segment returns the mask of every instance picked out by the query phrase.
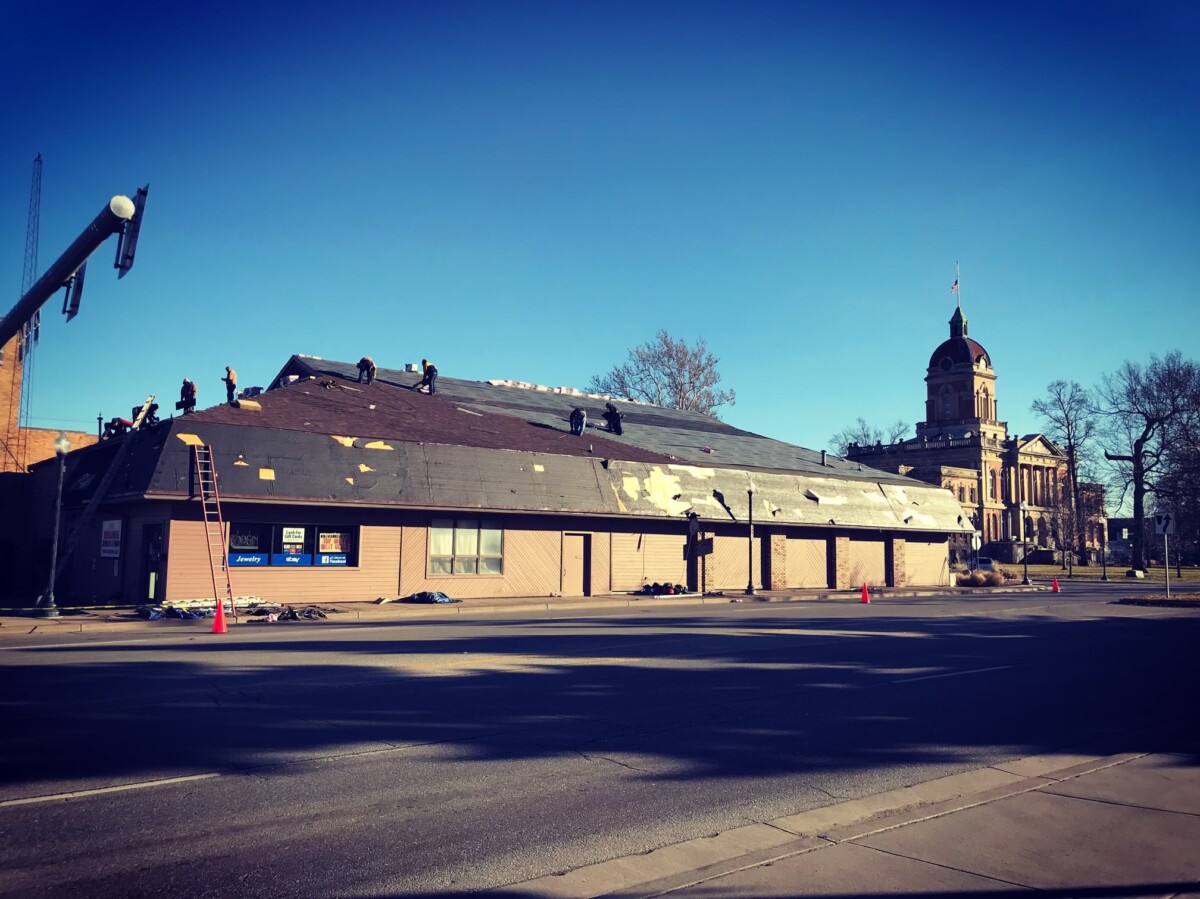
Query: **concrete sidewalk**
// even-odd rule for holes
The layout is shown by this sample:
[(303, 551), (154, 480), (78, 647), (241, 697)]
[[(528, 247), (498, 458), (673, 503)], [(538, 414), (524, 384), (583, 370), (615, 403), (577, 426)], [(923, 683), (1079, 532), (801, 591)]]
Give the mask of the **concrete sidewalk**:
[[(751, 597), (738, 592), (706, 594), (660, 595), (609, 594), (583, 597), (506, 597), (472, 598), (449, 604), (378, 603), (361, 600), (314, 604), (331, 611), (326, 619), (316, 622), (280, 622), (273, 626), (286, 627), (301, 624), (356, 624), (453, 617), (473, 613), (489, 614), (597, 609), (697, 606), (715, 604), (831, 601), (841, 603), (860, 603), (861, 587), (852, 590), (804, 589), (781, 591), (760, 591)], [(150, 633), (168, 628), (204, 629), (204, 621), (185, 621), (177, 619), (146, 620), (138, 617), (132, 607), (93, 607), (81, 609), (64, 609), (58, 618), (35, 617), (31, 611), (0, 610), (0, 637), (4, 636), (137, 631)], [(973, 595), (984, 601), (996, 594), (1046, 592), (1051, 588), (1045, 584), (1026, 586), (1009, 586), (982, 591), (955, 587), (871, 588), (871, 601), (950, 595)], [(265, 626), (244, 613), (238, 621), (229, 620), (230, 627)], [(306, 602), (292, 603), (297, 610), (306, 607)]]
[(730, 897), (1004, 896), (1022, 894), (1059, 897), (1200, 896), (1200, 746), (1191, 745), (1176, 752), (1099, 757), (1050, 755), (1028, 758), (808, 812), (516, 885), (497, 893), (517, 897), (647, 897), (665, 895), (706, 899)]

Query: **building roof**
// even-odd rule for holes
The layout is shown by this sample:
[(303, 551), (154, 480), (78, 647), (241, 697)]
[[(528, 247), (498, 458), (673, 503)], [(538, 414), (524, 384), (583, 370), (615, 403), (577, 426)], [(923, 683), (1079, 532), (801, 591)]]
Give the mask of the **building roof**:
[[(905, 477), (874, 470), (819, 453), (739, 429), (703, 415), (613, 400), (625, 415), (625, 433), (619, 437), (598, 426), (606, 398), (439, 377), (434, 397), (414, 391), (418, 374), (381, 368), (373, 385), (358, 384), (356, 365), (297, 356), (289, 360), (269, 390), (234, 407), (222, 404), (73, 453), (63, 502), (84, 503), (125, 441), (129, 445), (107, 493), (107, 500), (194, 497), (192, 446), (211, 445), (223, 501), (233, 501), (617, 516), (680, 517), (690, 510), (716, 520), (745, 520), (752, 494), (756, 521), (860, 528), (944, 532), (964, 529), (962, 510), (948, 492)], [(571, 435), (566, 419), (577, 405), (589, 411), (589, 424), (582, 437)]]

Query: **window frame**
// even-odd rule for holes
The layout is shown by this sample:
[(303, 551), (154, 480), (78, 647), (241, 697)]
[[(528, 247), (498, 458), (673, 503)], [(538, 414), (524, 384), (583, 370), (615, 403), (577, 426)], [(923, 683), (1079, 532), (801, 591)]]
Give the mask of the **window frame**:
[[(430, 520), (427, 532), (426, 573), (427, 578), (461, 578), (466, 577), (495, 578), (504, 576), (505, 529), (500, 519), (477, 517), (435, 518)], [(435, 552), (435, 543), (443, 543), (448, 535), (450, 552)], [(498, 539), (498, 552), (484, 551)], [(434, 531), (449, 532), (437, 535)]]
[[(361, 525), (232, 521), (227, 523), (226, 549), (230, 568), (307, 569), (332, 569), (347, 568), (356, 569), (360, 567)], [(345, 549), (337, 552), (320, 550), (320, 538), (340, 535)], [(255, 538), (255, 547), (251, 549), (247, 540), (252, 534)], [(346, 561), (337, 561), (338, 556), (344, 556)], [(286, 561), (294, 557), (297, 561), (293, 563)], [(235, 540), (241, 544), (235, 548)]]

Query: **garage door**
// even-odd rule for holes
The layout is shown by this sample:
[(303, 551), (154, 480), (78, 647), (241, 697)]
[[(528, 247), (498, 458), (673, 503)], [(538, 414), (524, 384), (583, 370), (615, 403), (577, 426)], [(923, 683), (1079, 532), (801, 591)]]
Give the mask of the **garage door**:
[(852, 587), (865, 583), (873, 586), (886, 585), (885, 545), (882, 539), (851, 538), (849, 548), (849, 582)]
[(937, 541), (906, 541), (905, 555), (906, 584), (913, 586), (940, 586), (949, 584), (948, 543), (944, 538)]
[(788, 537), (786, 544), (787, 559), (786, 574), (786, 583), (788, 587), (828, 587), (827, 540), (823, 538), (800, 538)]
[(685, 535), (617, 533), (613, 535), (612, 568), (612, 589), (616, 592), (636, 591), (648, 583), (686, 583), (686, 565), (683, 555)]

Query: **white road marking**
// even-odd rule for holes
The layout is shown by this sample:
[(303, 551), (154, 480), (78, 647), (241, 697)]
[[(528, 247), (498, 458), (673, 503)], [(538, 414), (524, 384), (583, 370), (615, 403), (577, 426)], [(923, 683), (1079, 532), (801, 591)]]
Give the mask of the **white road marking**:
[(6, 800), (0, 801), (0, 807), (5, 807), (85, 797), (104, 794), (214, 778), (222, 776), (217, 772), (184, 776), (85, 790)]

